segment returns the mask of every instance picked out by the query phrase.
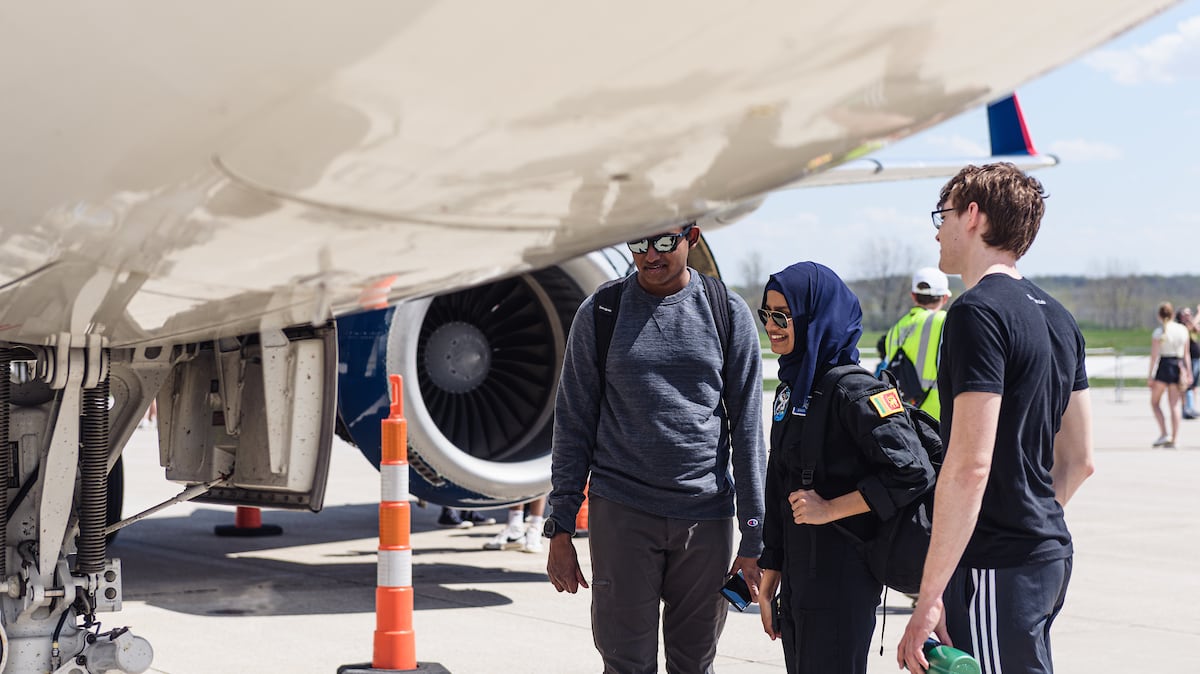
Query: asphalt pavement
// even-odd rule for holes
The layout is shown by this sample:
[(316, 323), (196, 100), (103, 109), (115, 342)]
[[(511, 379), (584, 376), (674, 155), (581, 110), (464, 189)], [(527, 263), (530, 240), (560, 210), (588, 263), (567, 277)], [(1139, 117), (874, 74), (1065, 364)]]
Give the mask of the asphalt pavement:
[[(332, 674), (341, 665), (371, 661), (376, 571), (378, 473), (351, 446), (336, 445), (324, 512), (263, 511), (263, 521), (283, 526), (283, 535), (267, 538), (223, 538), (212, 535), (214, 526), (233, 522), (233, 508), (191, 504), (172, 507), (123, 530), (109, 551), (124, 563), (124, 611), (101, 617), (108, 626), (127, 625), (155, 647), (153, 671), (165, 674), (266, 671)], [(1156, 434), (1145, 389), (1094, 390), (1098, 473), (1083, 486), (1068, 508), (1068, 523), (1075, 537), (1076, 559), (1067, 603), (1052, 632), (1058, 674), (1102, 674), (1132, 671), (1197, 673), (1200, 648), (1200, 518), (1200, 421), (1185, 422), (1179, 450), (1150, 449)], [(414, 508), (412, 538), (417, 656), (457, 674), (599, 672), (602, 666), (591, 642), (588, 590), (575, 595), (557, 594), (544, 577), (545, 555), (481, 549), (502, 525), (450, 531), (436, 526), (438, 507)], [(784, 672), (780, 646), (765, 636), (754, 608), (743, 615), (730, 610), (715, 669), (722, 674)], [(126, 450), (126, 516), (175, 495), (182, 487), (164, 481), (153, 430), (141, 429)], [(872, 674), (896, 671), (895, 648), (911, 607), (905, 596), (889, 592), (883, 657), (873, 653), (868, 668)], [(577, 540), (586, 574), (589, 570), (586, 540)], [(503, 523), (503, 509), (492, 512)]]

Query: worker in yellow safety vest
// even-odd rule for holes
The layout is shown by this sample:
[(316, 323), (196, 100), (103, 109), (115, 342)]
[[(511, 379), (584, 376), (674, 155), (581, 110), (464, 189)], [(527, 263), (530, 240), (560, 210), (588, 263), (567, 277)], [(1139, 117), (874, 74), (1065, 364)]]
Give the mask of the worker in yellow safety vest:
[(937, 376), (942, 332), (946, 314), (944, 308), (951, 295), (947, 276), (936, 268), (928, 267), (917, 270), (912, 277), (911, 297), (916, 305), (890, 329), (885, 337), (884, 364), (898, 380), (903, 397), (940, 420), (940, 402), (937, 389)]

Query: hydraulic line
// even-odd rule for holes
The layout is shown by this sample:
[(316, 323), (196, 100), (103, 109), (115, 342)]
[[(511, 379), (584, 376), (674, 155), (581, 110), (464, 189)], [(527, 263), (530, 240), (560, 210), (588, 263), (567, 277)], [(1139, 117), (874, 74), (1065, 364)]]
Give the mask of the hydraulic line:
[(76, 563), (78, 573), (98, 573), (104, 571), (106, 554), (104, 530), (107, 518), (107, 463), (109, 448), (109, 424), (108, 411), (109, 381), (106, 377), (94, 389), (84, 389), (82, 397), (80, 427), (81, 440), (80, 467), (81, 482), (79, 528)]
[(12, 351), (8, 346), (0, 347), (0, 518), (0, 581), (7, 578), (6, 558), (7, 542), (6, 538), (8, 518), (8, 489), (11, 478), (11, 446), (9, 440), (11, 388), (10, 375), (10, 366), (12, 358)]

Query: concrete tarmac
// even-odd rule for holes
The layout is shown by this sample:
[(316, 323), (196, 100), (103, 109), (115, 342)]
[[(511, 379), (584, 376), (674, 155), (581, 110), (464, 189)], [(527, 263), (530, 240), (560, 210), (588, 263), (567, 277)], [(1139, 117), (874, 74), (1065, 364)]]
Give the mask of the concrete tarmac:
[[(173, 507), (123, 530), (109, 552), (124, 563), (124, 611), (101, 616), (106, 628), (126, 624), (155, 648), (153, 671), (163, 674), (266, 671), (333, 674), (340, 665), (370, 662), (372, 653), (379, 474), (352, 448), (339, 442), (335, 450), (325, 510), (319, 514), (267, 510), (262, 519), (283, 526), (284, 535), (268, 538), (218, 538), (212, 527), (233, 522), (233, 508), (192, 504)], [(1196, 653), (1200, 651), (1200, 490), (1200, 421), (1184, 423), (1179, 450), (1154, 450), (1149, 445), (1157, 435), (1144, 389), (1125, 390), (1118, 401), (1112, 388), (1093, 391), (1098, 471), (1068, 506), (1068, 521), (1075, 538), (1076, 559), (1067, 603), (1052, 632), (1058, 674), (1101, 674), (1131, 671), (1200, 671)], [(413, 527), (416, 646), (419, 661), (439, 663), (454, 674), (599, 672), (602, 664), (591, 642), (588, 590), (574, 595), (557, 594), (544, 577), (545, 554), (482, 550), (483, 543), (500, 530), (500, 525), (461, 530), (436, 527), (437, 507), (413, 507)], [(723, 674), (784, 672), (781, 648), (763, 634), (756, 610), (729, 613), (715, 668)], [(153, 430), (138, 430), (126, 452), (126, 516), (174, 495), (181, 488), (163, 479)], [(884, 656), (878, 656), (879, 624), (868, 669), (873, 674), (896, 671), (895, 648), (911, 608), (906, 596), (888, 593)], [(589, 570), (586, 540), (576, 540), (586, 574)], [(502, 522), (503, 509), (491, 512)]]

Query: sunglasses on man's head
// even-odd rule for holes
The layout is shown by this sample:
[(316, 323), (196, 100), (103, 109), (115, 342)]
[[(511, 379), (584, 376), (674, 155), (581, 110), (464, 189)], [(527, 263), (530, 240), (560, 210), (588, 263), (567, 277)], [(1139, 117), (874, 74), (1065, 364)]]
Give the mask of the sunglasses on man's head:
[(781, 329), (787, 329), (788, 323), (793, 318), (781, 311), (768, 310), (759, 308), (758, 313), (760, 320), (765, 327), (768, 323), (768, 320), (772, 321), (775, 325)]
[(660, 234), (655, 236), (627, 242), (627, 246), (632, 253), (639, 254), (646, 254), (651, 246), (659, 253), (669, 253), (675, 251), (682, 239), (686, 238), (695, 225), (690, 223), (679, 233), (672, 233)]

